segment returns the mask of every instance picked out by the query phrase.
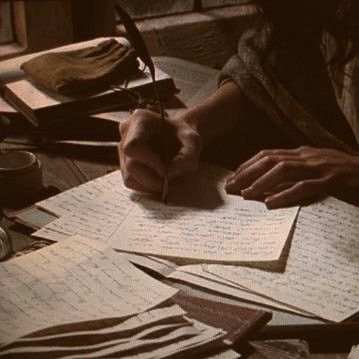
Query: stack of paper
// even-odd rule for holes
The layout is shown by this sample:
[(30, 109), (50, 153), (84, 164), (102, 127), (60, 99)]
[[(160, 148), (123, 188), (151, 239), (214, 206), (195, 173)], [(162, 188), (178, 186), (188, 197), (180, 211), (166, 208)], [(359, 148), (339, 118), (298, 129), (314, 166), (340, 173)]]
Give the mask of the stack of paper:
[(229, 350), (222, 341), (226, 332), (186, 317), (186, 312), (177, 305), (159, 305), (174, 295), (178, 291), (161, 283), (136, 268), (122, 255), (106, 248), (103, 244), (79, 237), (74, 237), (0, 265), (1, 288), (0, 301), (2, 306), (0, 336), (0, 357), (39, 358), (50, 351), (54, 357), (69, 358), (105, 357), (113, 354), (120, 357), (162, 358), (185, 352), (211, 348), (229, 358), (238, 358), (237, 353)]
[(260, 295), (266, 300), (269, 298), (328, 320), (339, 322), (352, 316), (359, 311), (359, 244), (358, 240), (359, 228), (359, 208), (352, 206), (333, 198), (329, 198), (324, 201), (301, 209), (295, 230), (288, 259), (284, 273), (278, 273), (236, 266), (205, 265), (202, 270), (216, 276), (219, 282), (230, 282), (234, 287), (242, 288)]
[(197, 356), (201, 358), (201, 351), (206, 353), (209, 349), (221, 358), (232, 359), (240, 357), (237, 353), (227, 348), (222, 342), (225, 331), (215, 328), (186, 317), (186, 313), (177, 305), (155, 309), (133, 316), (117, 324), (89, 330), (84, 325), (82, 330), (63, 330), (59, 329), (57, 333), (45, 335), (34, 334), (19, 339), (0, 348), (1, 357), (12, 357), (16, 355), (25, 358), (38, 358), (51, 352), (52, 357), (71, 358), (78, 358), (119, 357), (148, 359), (172, 357), (178, 354), (192, 355), (195, 351)]
[(39, 206), (61, 217), (38, 231), (33, 235), (57, 241), (75, 234), (80, 234), (93, 239), (104, 241), (114, 248), (124, 251), (169, 257), (194, 259), (202, 261), (241, 262), (275, 261), (279, 259), (297, 213), (297, 208), (284, 209), (273, 211), (267, 210), (263, 204), (245, 201), (237, 196), (229, 196), (224, 193), (224, 183), (230, 172), (203, 164), (197, 173), (171, 187), (168, 206), (149, 197), (135, 195), (123, 187), (119, 171), (66, 192), (49, 200), (41, 202)]
[(359, 345), (352, 347), (352, 349), (349, 355), (348, 359), (359, 359)]
[(175, 289), (161, 283), (134, 267), (128, 260), (101, 243), (76, 237), (0, 264), (0, 301), (2, 308), (0, 312), (0, 343), (4, 343), (37, 330), (61, 324), (106, 318), (119, 318), (135, 314), (150, 309), (172, 297), (176, 293)]
[[(260, 265), (261, 269), (239, 266), (234, 266), (215, 264), (210, 265), (205, 264), (178, 266), (173, 263), (159, 258), (128, 255), (130, 261), (149, 268), (160, 273), (169, 278), (186, 282), (218, 292), (243, 299), (308, 317), (315, 317), (338, 322), (350, 317), (359, 311), (359, 244), (357, 240), (359, 231), (359, 209), (333, 198), (329, 198), (321, 202), (301, 209), (294, 230), (293, 238), (287, 243), (287, 253), (281, 257), (280, 261)], [(278, 267), (284, 270), (278, 271)]]
[(130, 261), (156, 271), (169, 278), (187, 282), (222, 293), (302, 315), (336, 321), (342, 321), (359, 311), (359, 248), (357, 240), (359, 229), (359, 209), (332, 198), (301, 209), (295, 228), (293, 224), (298, 208), (268, 211), (262, 204), (244, 201), (240, 197), (225, 195), (223, 188), (228, 172), (214, 167), (202, 165), (198, 173), (174, 187), (168, 206), (149, 198), (136, 195), (121, 186), (121, 175), (118, 171), (38, 204), (61, 217), (35, 234), (53, 240), (60, 240), (77, 233), (106, 242), (114, 248), (129, 252), (176, 258), (196, 260), (200, 264), (180, 266), (164, 259), (133, 254), (127, 256)]

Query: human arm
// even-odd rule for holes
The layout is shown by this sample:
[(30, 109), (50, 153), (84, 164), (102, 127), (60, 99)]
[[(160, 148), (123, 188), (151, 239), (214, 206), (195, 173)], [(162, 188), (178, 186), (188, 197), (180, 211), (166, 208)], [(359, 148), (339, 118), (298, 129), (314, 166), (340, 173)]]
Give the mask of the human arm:
[(121, 141), (119, 148), (120, 165), (126, 186), (136, 190), (148, 192), (157, 192), (161, 191), (164, 176), (167, 175), (170, 181), (185, 173), (195, 171), (197, 167), (203, 144), (215, 137), (232, 129), (236, 124), (244, 110), (247, 103), (239, 87), (233, 82), (227, 82), (206, 100), (197, 106), (182, 111), (172, 119), (168, 119), (172, 129), (173, 133), (180, 143), (180, 147), (167, 168), (161, 159), (161, 157), (155, 150), (156, 141), (162, 136), (159, 115), (151, 111), (145, 110), (137, 110), (120, 125)]
[(359, 206), (359, 156), (332, 149), (321, 149), (306, 146), (291, 150), (264, 150), (241, 165), (227, 183), (227, 192), (234, 194), (240, 194), (246, 199), (259, 200), (264, 201), (268, 208), (272, 209), (312, 202), (324, 196), (331, 195)]

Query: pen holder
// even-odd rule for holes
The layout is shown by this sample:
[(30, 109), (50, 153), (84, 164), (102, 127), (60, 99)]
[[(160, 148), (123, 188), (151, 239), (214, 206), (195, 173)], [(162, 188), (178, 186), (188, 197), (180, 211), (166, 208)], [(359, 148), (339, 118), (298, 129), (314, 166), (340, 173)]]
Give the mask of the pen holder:
[(18, 151), (0, 154), (0, 202), (2, 206), (14, 208), (28, 203), (36, 197), (43, 187), (41, 163), (33, 153), (25, 151)]

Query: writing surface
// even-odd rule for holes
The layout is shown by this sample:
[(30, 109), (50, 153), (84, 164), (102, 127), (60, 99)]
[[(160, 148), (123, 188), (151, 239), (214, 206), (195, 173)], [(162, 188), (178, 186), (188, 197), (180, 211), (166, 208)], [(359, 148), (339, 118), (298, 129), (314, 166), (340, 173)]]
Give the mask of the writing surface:
[[(207, 348), (224, 336), (226, 332), (185, 317), (186, 312), (177, 305), (150, 310), (132, 317), (112, 326), (101, 329), (68, 332), (55, 335), (26, 337), (18, 340), (0, 349), (0, 355), (4, 357), (14, 355), (35, 358), (49, 352), (58, 357), (85, 358), (90, 358), (107, 356), (133, 358), (154, 358), (167, 357), (194, 348), (207, 345)], [(229, 352), (225, 346), (222, 350), (233, 357), (234, 352)]]
[(175, 294), (176, 290), (157, 281), (139, 270), (117, 253), (98, 242), (91, 241), (80, 237), (65, 240), (32, 253), (9, 261), (0, 265), (0, 322), (0, 344), (40, 329), (61, 324), (85, 321), (103, 318), (120, 317), (144, 311), (166, 300)]
[(234, 285), (234, 283), (226, 280), (204, 270), (201, 265), (186, 265), (178, 268), (167, 276), (167, 278), (175, 279), (202, 287), (216, 292), (230, 295), (235, 297), (253, 302), (262, 304), (266, 306), (290, 312), (304, 316), (311, 317), (311, 314), (292, 307), (292, 306), (284, 304), (267, 297), (264, 297), (251, 291), (247, 288)]
[(122, 185), (121, 171), (115, 171), (109, 174), (90, 181), (42, 201), (38, 202), (36, 205), (58, 216), (62, 216), (73, 212), (82, 208), (84, 205), (102, 195), (107, 191)]
[[(124, 188), (121, 183), (117, 183), (117, 185), (113, 184), (111, 190), (106, 190), (96, 196), (96, 200), (90, 201), (85, 204), (78, 202), (79, 206), (77, 210), (74, 210), (64, 215), (35, 232), (33, 235), (39, 237), (56, 241), (59, 241), (72, 235), (80, 235), (95, 240), (106, 242), (130, 212), (133, 205), (140, 197), (132, 192)], [(65, 208), (70, 208), (67, 203)], [(82, 196), (80, 193), (76, 197)]]
[(359, 359), (359, 345), (355, 346), (353, 346), (349, 355), (348, 359)]
[(239, 197), (232, 196), (218, 208), (207, 210), (200, 210), (196, 208), (169, 206), (144, 198), (133, 207), (130, 214), (112, 236), (109, 243), (115, 248), (126, 251), (155, 255), (206, 260), (235, 262), (244, 261), (271, 261), (279, 258), (297, 212), (297, 208), (271, 211), (267, 210), (263, 204), (246, 201)]
[(328, 320), (341, 321), (351, 316), (359, 311), (359, 209), (334, 198), (329, 198), (323, 201), (301, 209), (295, 229), (285, 273), (274, 273), (242, 267), (211, 265), (205, 266), (205, 270), (252, 290), (275, 299), (284, 303), (288, 303), (296, 307)]
[[(114, 248), (124, 251), (151, 254), (160, 256), (179, 257), (200, 260), (237, 262), (242, 261), (278, 261), (298, 210), (296, 207), (269, 211), (262, 203), (246, 201), (238, 196), (227, 195), (224, 188), (226, 180), (230, 172), (217, 167), (201, 164), (198, 171), (171, 184), (168, 199), (168, 205), (153, 197), (136, 195), (121, 186), (110, 184), (110, 190), (104, 190), (101, 195), (91, 189), (90, 184), (80, 197), (78, 190), (75, 195), (70, 193), (63, 199), (53, 201), (59, 209), (72, 209), (69, 213), (52, 222), (33, 235), (54, 240), (61, 240), (61, 234), (68, 235), (80, 234), (89, 238), (106, 242)], [(70, 202), (75, 198), (81, 198), (73, 207), (66, 202), (70, 196)], [(90, 192), (93, 199), (84, 204), (82, 197), (87, 197)], [(113, 174), (114, 183), (118, 182), (117, 174)], [(97, 185), (103, 182), (99, 178)]]

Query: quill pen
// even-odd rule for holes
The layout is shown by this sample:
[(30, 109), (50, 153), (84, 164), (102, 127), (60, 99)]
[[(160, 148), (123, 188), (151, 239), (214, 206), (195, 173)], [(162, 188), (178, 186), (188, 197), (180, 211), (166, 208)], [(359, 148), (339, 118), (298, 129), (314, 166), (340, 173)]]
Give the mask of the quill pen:
[[(164, 131), (166, 126), (165, 113), (163, 105), (160, 99), (159, 94), (158, 87), (155, 78), (155, 67), (144, 40), (138, 29), (136, 25), (128, 13), (120, 6), (117, 3), (114, 8), (121, 19), (123, 24), (125, 28), (130, 41), (138, 56), (148, 68), (151, 76), (152, 81), (156, 99), (157, 100), (160, 112), (162, 126)], [(163, 182), (162, 195), (162, 199), (165, 203), (167, 202), (168, 184), (168, 179), (166, 175)], [(165, 157), (169, 155), (168, 154), (166, 143), (166, 139), (164, 139), (163, 148), (163, 154), (165, 161), (166, 165), (169, 159)]]

